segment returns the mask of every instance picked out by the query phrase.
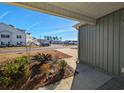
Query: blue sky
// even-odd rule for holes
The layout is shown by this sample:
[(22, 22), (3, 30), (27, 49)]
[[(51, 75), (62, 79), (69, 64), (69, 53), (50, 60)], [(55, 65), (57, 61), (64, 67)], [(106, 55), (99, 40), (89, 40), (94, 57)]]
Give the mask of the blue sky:
[(28, 33), (29, 32), (32, 33), (32, 36), (38, 38), (41, 36), (42, 38), (46, 35), (55, 36), (60, 36), (64, 39), (62, 40), (77, 40), (77, 32), (72, 26), (77, 23), (79, 22), (63, 18), (50, 15), (38, 12), (37, 12), (30, 10), (18, 7), (5, 4), (0, 4), (0, 22), (5, 22), (3, 23), (11, 24), (17, 27), (17, 28), (26, 29)]

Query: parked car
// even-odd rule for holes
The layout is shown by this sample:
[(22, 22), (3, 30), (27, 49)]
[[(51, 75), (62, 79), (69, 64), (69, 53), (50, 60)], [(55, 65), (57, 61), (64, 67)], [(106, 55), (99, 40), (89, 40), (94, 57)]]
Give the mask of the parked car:
[(50, 43), (48, 42), (43, 42), (42, 41), (41, 46), (50, 46)]
[(73, 45), (78, 45), (78, 41), (73, 41)]
[(78, 41), (65, 41), (64, 44), (71, 45), (77, 45), (78, 43)]
[(64, 44), (64, 41), (51, 41), (52, 44)]

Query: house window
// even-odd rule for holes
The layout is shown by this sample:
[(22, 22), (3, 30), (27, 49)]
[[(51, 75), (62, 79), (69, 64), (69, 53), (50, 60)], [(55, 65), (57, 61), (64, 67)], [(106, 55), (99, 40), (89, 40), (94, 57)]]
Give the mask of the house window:
[(17, 42), (17, 45), (20, 46), (22, 45), (22, 42)]
[(17, 44), (18, 45), (19, 45), (18, 41)]
[(9, 38), (11, 36), (7, 34), (5, 35), (6, 34), (1, 34), (1, 38)]
[(1, 38), (5, 38), (6, 37), (5, 34), (1, 34)]
[(10, 38), (10, 35), (6, 35), (6, 38)]
[(20, 42), (20, 45), (22, 45), (22, 42)]
[(17, 35), (17, 38), (20, 39), (23, 37), (21, 35)]
[(4, 42), (1, 41), (1, 45), (4, 45)]
[(8, 45), (10, 45), (10, 42), (8, 42)]

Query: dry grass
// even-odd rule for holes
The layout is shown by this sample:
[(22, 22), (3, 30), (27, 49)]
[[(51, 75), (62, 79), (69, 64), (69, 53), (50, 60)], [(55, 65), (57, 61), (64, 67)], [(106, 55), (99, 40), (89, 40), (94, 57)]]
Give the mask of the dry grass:
[[(21, 49), (25, 49), (25, 47), (6, 47), (4, 48), (0, 48), (0, 50), (12, 50)], [(39, 46), (32, 46), (32, 48), (39, 48)]]
[[(40, 51), (36, 50), (38, 51), (33, 51), (31, 52), (31, 56), (35, 55), (35, 54), (40, 53), (51, 54), (53, 57), (64, 58), (72, 57), (68, 55), (63, 53), (56, 50), (48, 50)], [(5, 62), (13, 59), (20, 56), (26, 55), (26, 52), (21, 52), (19, 53), (10, 53), (4, 54), (0, 54), (0, 63), (4, 63)]]

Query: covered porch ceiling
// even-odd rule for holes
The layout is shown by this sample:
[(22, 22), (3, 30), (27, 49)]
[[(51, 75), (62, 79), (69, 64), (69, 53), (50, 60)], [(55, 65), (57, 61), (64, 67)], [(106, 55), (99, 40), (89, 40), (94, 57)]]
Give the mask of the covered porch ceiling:
[(112, 2), (76, 2), (78, 3), (70, 2), (16, 2), (12, 3), (8, 3), (12, 5), (18, 6), (29, 9), (41, 12), (54, 15), (56, 16), (65, 17), (63, 18), (68, 18), (78, 21), (82, 24), (95, 24), (97, 18), (101, 17), (110, 13), (119, 9), (124, 8), (124, 3), (122, 2), (114, 2), (116, 3)]

